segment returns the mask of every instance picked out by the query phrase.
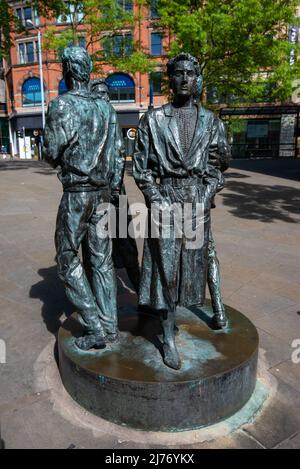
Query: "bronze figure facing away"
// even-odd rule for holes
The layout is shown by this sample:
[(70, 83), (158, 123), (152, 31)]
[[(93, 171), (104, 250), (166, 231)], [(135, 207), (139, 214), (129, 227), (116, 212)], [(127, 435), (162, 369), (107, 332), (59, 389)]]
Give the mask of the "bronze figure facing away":
[(184, 234), (177, 236), (174, 224), (170, 223), (170, 236), (147, 237), (144, 242), (144, 249), (139, 296), (140, 305), (144, 305), (159, 311), (163, 330), (163, 348), (165, 364), (174, 369), (181, 368), (181, 362), (175, 341), (175, 314), (177, 306), (202, 305), (205, 300), (205, 289), (207, 281), (211, 294), (215, 328), (222, 328), (226, 326), (227, 320), (220, 293), (220, 273), (210, 225), (210, 212), (214, 196), (224, 185), (222, 171), (227, 169), (231, 151), (227, 143), (223, 123), (210, 111), (195, 103), (195, 95), (199, 94), (202, 83), (199, 64), (195, 58), (186, 53), (182, 53), (168, 62), (168, 73), (173, 94), (173, 102), (156, 109), (148, 111), (141, 119), (137, 135), (134, 157), (134, 179), (144, 195), (145, 200), (151, 214), (156, 206), (162, 209), (175, 203), (183, 207), (187, 204), (200, 204), (203, 208), (203, 241), (197, 249), (189, 249)]
[(96, 78), (98, 79), (91, 80), (89, 86), (91, 93), (95, 100), (96, 99), (102, 99), (108, 102), (110, 101), (108, 84), (107, 86), (105, 79), (101, 78)]
[[(45, 157), (53, 167), (60, 167), (59, 178), (63, 186), (63, 194), (58, 212), (55, 239), (57, 255), (58, 272), (65, 285), (67, 295), (75, 307), (85, 328), (85, 336), (76, 339), (75, 344), (83, 350), (101, 346), (118, 338), (116, 290), (116, 280), (112, 257), (112, 247), (110, 237), (98, 237), (97, 225), (107, 214), (97, 209), (101, 203), (110, 203), (111, 192), (118, 193), (122, 183), (124, 160), (118, 144), (120, 133), (115, 112), (110, 104), (104, 100), (94, 100), (90, 92), (89, 85), (92, 62), (87, 52), (81, 47), (71, 47), (64, 50), (62, 60), (64, 77), (69, 91), (50, 102), (47, 117), (45, 133)], [(91, 274), (90, 283), (78, 255), (81, 244), (85, 240)]]

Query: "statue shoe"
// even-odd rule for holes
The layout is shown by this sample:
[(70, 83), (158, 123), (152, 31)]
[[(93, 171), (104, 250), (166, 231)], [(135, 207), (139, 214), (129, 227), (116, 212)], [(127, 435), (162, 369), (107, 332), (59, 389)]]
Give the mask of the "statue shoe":
[(213, 321), (213, 326), (217, 329), (222, 329), (226, 327), (228, 322), (227, 316), (226, 315), (225, 310), (215, 311), (212, 321)]
[(169, 367), (173, 369), (178, 370), (181, 368), (181, 361), (177, 350), (175, 345), (171, 346), (170, 345), (165, 343), (163, 346), (163, 360), (165, 364)]
[(93, 348), (101, 348), (105, 347), (105, 336), (101, 335), (90, 334), (82, 337), (77, 338), (75, 341), (76, 346), (82, 350), (86, 350), (85, 351), (89, 350)]

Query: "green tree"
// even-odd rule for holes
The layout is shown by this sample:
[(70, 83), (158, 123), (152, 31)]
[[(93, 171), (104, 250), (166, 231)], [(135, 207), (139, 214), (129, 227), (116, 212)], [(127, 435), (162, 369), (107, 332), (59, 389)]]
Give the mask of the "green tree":
[[(12, 45), (12, 33), (27, 33), (25, 26), (19, 20), (14, 12), (13, 3), (6, 0), (0, 0), (0, 56), (6, 58)], [(38, 0), (29, 0), (23, 5), (31, 5), (39, 11), (46, 17), (50, 16), (54, 16), (59, 13), (64, 6), (63, 0), (48, 0), (44, 1)]]
[(296, 7), (300, 2), (296, 0), (158, 0), (157, 4), (160, 17), (160, 25), (168, 35), (173, 38), (169, 54), (173, 55), (181, 51), (189, 52), (198, 58), (207, 91), (214, 90), (218, 96), (222, 95), (227, 102), (250, 101), (286, 101), (292, 95), (293, 81), (299, 74), (300, 68), (298, 59), (292, 65), (289, 60), (293, 50), (296, 55), (299, 51), (299, 46), (290, 44), (288, 40), (288, 25), (299, 25), (299, 18), (295, 17)]
[[(61, 18), (62, 23), (66, 20), (65, 28), (59, 28), (55, 25), (49, 26), (43, 37), (43, 49), (58, 51), (71, 44), (78, 45), (83, 35), (86, 39), (86, 47), (95, 46), (92, 55), (95, 71), (100, 72), (104, 63), (108, 63), (121, 71), (132, 73), (140, 72), (147, 73), (154, 69), (155, 63), (149, 57), (148, 53), (143, 48), (140, 40), (132, 40), (132, 44), (121, 44), (119, 40), (123, 30), (132, 30), (134, 24), (141, 28), (142, 14), (142, 8), (147, 4), (147, 0), (134, 0), (137, 7), (135, 15), (129, 7), (130, 0), (71, 0), (67, 1), (61, 0), (27, 0), (28, 5), (34, 6), (42, 16), (50, 19)], [(0, 28), (2, 40), (0, 43), (2, 56), (7, 56), (11, 43), (11, 33), (18, 31), (27, 34), (26, 28), (20, 22), (15, 15), (12, 7), (7, 0), (0, 0)], [(127, 34), (124, 38), (125, 43), (130, 38)], [(104, 47), (97, 47), (101, 43)], [(115, 35), (119, 36), (114, 40)]]
[(11, 33), (13, 28), (15, 27), (16, 19), (10, 6), (6, 0), (0, 0), (0, 58), (6, 58), (8, 54), (9, 50), (11, 46)]
[[(86, 39), (86, 48), (95, 45), (92, 55), (95, 71), (100, 72), (104, 63), (108, 63), (121, 71), (132, 73), (140, 72), (144, 73), (152, 70), (154, 65), (142, 47), (140, 40), (134, 41), (132, 34), (121, 34), (124, 29), (132, 31), (134, 23), (141, 24), (141, 9), (146, 0), (137, 0), (138, 13), (134, 14), (129, 7), (131, 2), (116, 0), (72, 0), (68, 2), (60, 0), (44, 2), (42, 8), (46, 8), (55, 15), (68, 20), (68, 27), (62, 30), (55, 25), (50, 27), (44, 35), (43, 47), (48, 50), (60, 50), (71, 44), (78, 45), (83, 35)], [(101, 42), (101, 48), (98, 47)]]

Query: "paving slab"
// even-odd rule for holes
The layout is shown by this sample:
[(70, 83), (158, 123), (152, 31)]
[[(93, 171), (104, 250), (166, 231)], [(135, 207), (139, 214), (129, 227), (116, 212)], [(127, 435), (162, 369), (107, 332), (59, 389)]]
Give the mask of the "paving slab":
[(258, 441), (267, 448), (273, 448), (277, 446), (282, 442), (291, 437), (300, 430), (300, 414), (298, 409), (300, 408), (300, 393), (286, 383), (279, 379), (276, 394), (269, 404), (262, 412), (262, 414), (258, 420), (253, 423), (243, 426), (243, 430)]
[[(300, 372), (299, 359), (297, 363), (293, 363), (291, 359), (282, 362), (277, 364), (270, 368), (270, 372), (275, 376), (279, 378), (300, 393)], [(300, 357), (300, 338), (299, 340), (298, 351), (299, 349), (298, 357)], [(300, 332), (299, 335), (300, 337)]]

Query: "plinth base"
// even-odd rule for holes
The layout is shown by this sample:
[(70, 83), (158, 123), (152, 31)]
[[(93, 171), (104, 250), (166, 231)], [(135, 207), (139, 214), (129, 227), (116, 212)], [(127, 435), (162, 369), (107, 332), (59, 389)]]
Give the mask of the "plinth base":
[(229, 307), (225, 307), (229, 318), (229, 326), (223, 331), (213, 330), (211, 326), (212, 311), (209, 305), (190, 309), (179, 308), (177, 314), (178, 333), (176, 341), (182, 362), (182, 369), (175, 371), (165, 366), (162, 360), (161, 352), (162, 348), (160, 323), (157, 318), (149, 315), (124, 314), (120, 319), (121, 339), (118, 344), (109, 345), (104, 349), (85, 352), (78, 349), (73, 340), (82, 334), (82, 328), (75, 315), (68, 318), (60, 329), (58, 338), (59, 352), (59, 365), (63, 384), (74, 400), (94, 414), (115, 423), (149, 431), (179, 431), (195, 429), (218, 422), (236, 413), (249, 399), (255, 387), (258, 350), (258, 335), (255, 327), (244, 315)]

